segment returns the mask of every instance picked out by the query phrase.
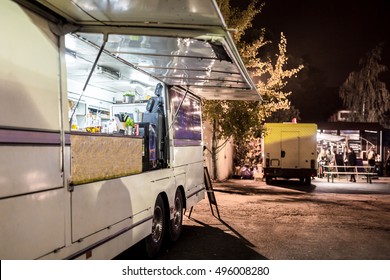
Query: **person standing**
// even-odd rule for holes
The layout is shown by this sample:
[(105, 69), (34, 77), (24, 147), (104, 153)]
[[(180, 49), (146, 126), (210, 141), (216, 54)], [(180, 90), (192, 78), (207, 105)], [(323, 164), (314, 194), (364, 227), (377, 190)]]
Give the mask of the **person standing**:
[(370, 148), (368, 152), (367, 159), (368, 159), (368, 163), (371, 167), (370, 173), (371, 172), (375, 172), (376, 159), (376, 155), (375, 148), (374, 146)]
[(324, 169), (324, 165), (326, 165), (326, 153), (324, 149), (322, 147), (319, 153), (317, 158), (318, 170), (318, 177), (321, 178), (322, 178), (324, 174), (323, 175)]
[(351, 172), (350, 179), (349, 181), (354, 182), (356, 182), (355, 174), (354, 174), (356, 163), (357, 165), (356, 155), (354, 151), (350, 146), (348, 149), (347, 157), (347, 161), (348, 171)]
[(326, 157), (327, 165), (334, 165), (335, 161), (335, 155), (331, 150), (330, 148), (326, 150)]
[(387, 155), (385, 163), (385, 172), (386, 176), (390, 176), (390, 150), (388, 150), (387, 153)]

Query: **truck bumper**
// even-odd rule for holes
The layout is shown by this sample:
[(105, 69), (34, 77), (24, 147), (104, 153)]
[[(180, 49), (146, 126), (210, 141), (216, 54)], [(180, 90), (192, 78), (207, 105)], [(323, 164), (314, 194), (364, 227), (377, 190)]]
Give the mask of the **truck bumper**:
[(302, 178), (313, 177), (317, 175), (316, 169), (291, 169), (271, 168), (264, 168), (264, 176), (270, 178), (278, 177), (289, 178)]

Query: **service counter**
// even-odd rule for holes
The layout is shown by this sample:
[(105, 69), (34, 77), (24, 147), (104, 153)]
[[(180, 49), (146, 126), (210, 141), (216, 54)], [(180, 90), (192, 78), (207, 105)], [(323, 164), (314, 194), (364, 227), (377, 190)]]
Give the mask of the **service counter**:
[(128, 136), (112, 134), (92, 133), (72, 131), (70, 135), (71, 145), (71, 184), (74, 185), (115, 178), (141, 173), (142, 171), (142, 137), (136, 136)]

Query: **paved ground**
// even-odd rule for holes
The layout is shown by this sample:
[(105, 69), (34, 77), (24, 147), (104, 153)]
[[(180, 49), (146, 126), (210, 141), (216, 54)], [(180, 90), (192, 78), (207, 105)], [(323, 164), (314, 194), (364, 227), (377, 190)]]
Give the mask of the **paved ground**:
[[(278, 182), (275, 186), (269, 186), (262, 182), (255, 182), (251, 180), (231, 180), (213, 185), (221, 219), (217, 218), (216, 208), (213, 206), (215, 217), (211, 213), (207, 198), (194, 208), (190, 218), (185, 217), (183, 231), (180, 240), (173, 244), (166, 245), (159, 259), (270, 259), (287, 260), (298, 259), (302, 260), (319, 259), (390, 259), (390, 178), (380, 178), (369, 184), (359, 179), (357, 184), (349, 182), (344, 179), (329, 183), (324, 179), (315, 178), (310, 187), (301, 187), (297, 181)], [(119, 257), (132, 259), (143, 258), (137, 246)]]

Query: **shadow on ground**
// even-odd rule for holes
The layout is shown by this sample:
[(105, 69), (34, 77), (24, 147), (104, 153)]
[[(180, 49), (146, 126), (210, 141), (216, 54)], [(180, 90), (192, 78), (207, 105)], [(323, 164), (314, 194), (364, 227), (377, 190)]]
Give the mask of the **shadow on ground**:
[[(156, 259), (160, 260), (244, 260), (267, 259), (258, 253), (253, 249), (254, 245), (241, 236), (233, 229), (223, 221), (218, 220), (227, 227), (227, 233), (219, 228), (208, 225), (191, 218), (195, 225), (183, 225), (182, 235), (179, 240), (173, 243), (164, 244), (162, 251)], [(144, 252), (143, 243), (141, 242), (119, 255), (115, 258), (116, 260), (147, 259)], [(238, 234), (238, 238), (233, 234)]]
[[(271, 185), (261, 185), (254, 183), (250, 181), (246, 182), (241, 180), (238, 184), (233, 182), (220, 183), (214, 184), (214, 191), (217, 192), (244, 195), (253, 195), (266, 194), (273, 195), (271, 194), (280, 195), (291, 195), (293, 192), (290, 191), (299, 191), (294, 193), (295, 194), (301, 192), (302, 194), (314, 192), (316, 188), (316, 185), (312, 184), (309, 186), (304, 186), (298, 181), (289, 180), (291, 181), (274, 180)], [(274, 187), (281, 187), (286, 189), (285, 193), (279, 189), (271, 188)]]
[(281, 195), (303, 195), (313, 193), (318, 194), (322, 193), (353, 194), (372, 195), (370, 194), (386, 195), (390, 195), (390, 184), (387, 182), (373, 180), (372, 185), (363, 181), (355, 183), (341, 181), (332, 183), (330, 182), (313, 180), (311, 186), (303, 186), (298, 180), (274, 180), (271, 184), (267, 185), (264, 183), (257, 183), (250, 180), (236, 180), (234, 181), (229, 181), (222, 183), (214, 183), (214, 191), (217, 192), (244, 195), (256, 195), (263, 194), (280, 196)]
[(272, 180), (272, 182), (268, 185), (270, 186), (274, 186), (286, 188), (286, 189), (299, 191), (305, 193), (310, 193), (315, 191), (316, 187), (316, 184), (304, 185), (298, 180)]

